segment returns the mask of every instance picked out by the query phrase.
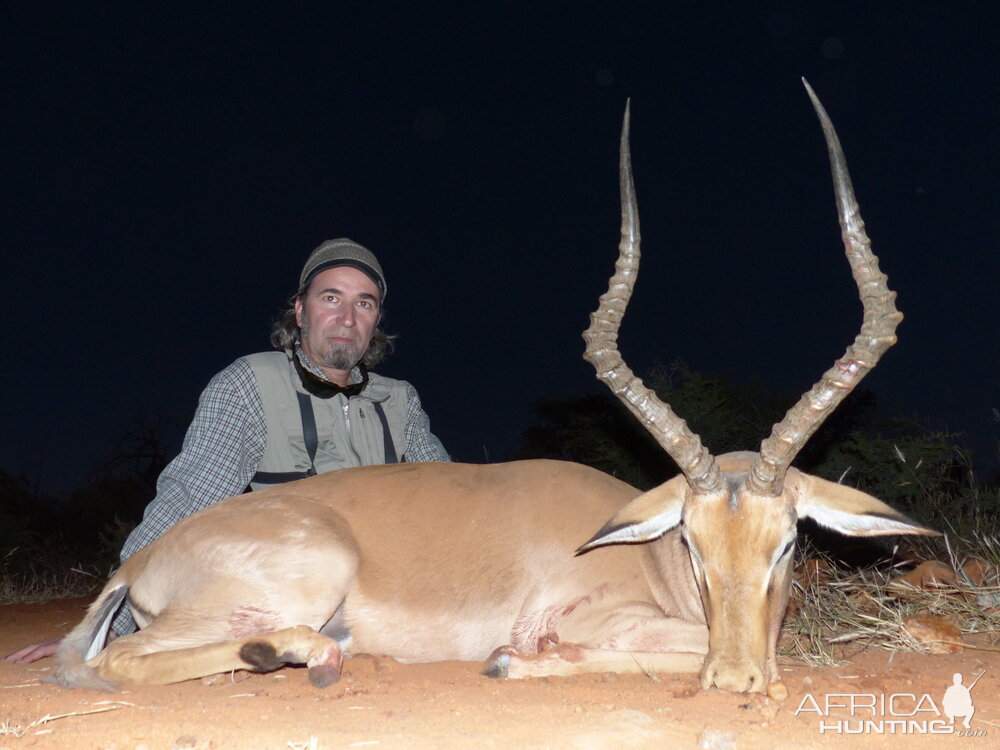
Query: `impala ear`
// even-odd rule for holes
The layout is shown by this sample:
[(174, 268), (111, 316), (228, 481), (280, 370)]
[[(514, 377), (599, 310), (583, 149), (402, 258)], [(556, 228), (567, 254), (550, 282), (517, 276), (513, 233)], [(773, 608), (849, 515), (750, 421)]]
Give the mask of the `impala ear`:
[(578, 548), (576, 553), (581, 554), (596, 547), (611, 544), (644, 542), (657, 538), (680, 523), (686, 494), (688, 489), (687, 480), (683, 475), (679, 475), (660, 486), (640, 495), (631, 501), (610, 519), (593, 538)]
[(821, 525), (850, 536), (873, 536), (902, 534), (940, 536), (939, 532), (923, 527), (879, 500), (859, 490), (816, 477), (790, 468), (785, 481), (786, 489), (794, 492), (797, 513), (800, 518), (811, 518)]

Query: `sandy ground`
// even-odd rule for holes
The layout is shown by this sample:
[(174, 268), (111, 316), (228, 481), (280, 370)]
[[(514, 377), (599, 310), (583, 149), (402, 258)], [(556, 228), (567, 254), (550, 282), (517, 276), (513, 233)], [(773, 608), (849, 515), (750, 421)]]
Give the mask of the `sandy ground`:
[[(590, 675), (522, 680), (492, 680), (479, 675), (479, 664), (448, 662), (413, 666), (364, 655), (347, 661), (342, 681), (322, 691), (309, 685), (304, 669), (287, 668), (271, 674), (235, 674), (170, 686), (138, 688), (115, 694), (63, 689), (40, 681), (51, 669), (51, 658), (31, 665), (0, 664), (0, 749), (37, 748), (152, 750), (163, 748), (329, 749), (334, 748), (705, 748), (736, 749), (894, 747), (921, 748), (1000, 748), (1000, 653), (968, 649), (947, 657), (870, 651), (839, 668), (784, 667), (784, 679), (790, 694), (786, 701), (699, 689), (695, 676)], [(65, 634), (83, 616), (84, 599), (0, 607), (0, 655), (28, 643)], [(976, 710), (969, 731), (942, 716), (944, 692), (959, 671), (968, 683), (985, 670), (972, 695)], [(954, 734), (920, 733), (925, 728)]]

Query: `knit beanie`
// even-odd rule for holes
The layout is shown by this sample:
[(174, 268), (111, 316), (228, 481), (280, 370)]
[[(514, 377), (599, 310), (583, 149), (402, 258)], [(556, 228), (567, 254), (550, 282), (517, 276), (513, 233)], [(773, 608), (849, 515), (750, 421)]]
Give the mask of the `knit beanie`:
[(348, 266), (358, 269), (371, 278), (382, 293), (380, 302), (385, 300), (387, 288), (381, 266), (372, 252), (346, 237), (325, 241), (311, 253), (303, 268), (300, 278), (300, 289), (306, 287), (318, 273), (333, 267)]

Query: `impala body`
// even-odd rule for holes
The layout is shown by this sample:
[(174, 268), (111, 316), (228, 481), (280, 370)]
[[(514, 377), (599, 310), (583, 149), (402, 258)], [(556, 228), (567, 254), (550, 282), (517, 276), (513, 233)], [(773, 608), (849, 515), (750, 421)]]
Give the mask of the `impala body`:
[[(617, 332), (637, 276), (640, 238), (628, 146), (628, 111), (621, 136), (622, 243), (614, 274), (584, 337), (598, 375), (659, 441), (683, 473), (646, 494), (588, 467), (563, 462), (529, 461), (493, 465), (407, 464), (342, 470), (220, 502), (184, 520), (124, 563), (61, 648), (55, 678), (65, 685), (110, 688), (129, 683), (168, 683), (234, 669), (270, 670), (287, 663), (307, 664), (311, 681), (320, 687), (338, 679), (345, 653), (382, 653), (404, 661), (486, 660), (485, 675), (509, 677), (607, 670), (701, 672), (701, 686), (759, 692), (778, 679), (775, 648), (788, 598), (797, 519), (807, 517), (848, 535), (931, 534), (870, 495), (791, 469), (791, 461), (809, 437), (893, 342), (900, 317), (860, 220), (840, 146), (825, 112), (809, 89), (827, 139), (845, 247), (864, 307), (862, 330), (845, 354), (776, 426), (759, 451), (712, 456), (686, 424), (626, 367), (616, 347)], [(141, 630), (104, 645), (111, 616), (123, 601), (130, 607)]]

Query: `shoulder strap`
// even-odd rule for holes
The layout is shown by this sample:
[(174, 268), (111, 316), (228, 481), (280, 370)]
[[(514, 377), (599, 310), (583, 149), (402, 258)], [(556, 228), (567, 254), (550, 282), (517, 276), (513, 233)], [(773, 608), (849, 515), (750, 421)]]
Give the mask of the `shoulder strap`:
[(399, 462), (397, 456), (394, 446), (387, 418), (380, 402), (373, 402), (374, 408), (381, 422), (383, 435), (385, 460), (387, 464)]
[[(318, 438), (315, 417), (309, 395), (300, 392), (296, 392), (300, 409), (305, 447), (309, 456), (310, 466), (306, 472), (257, 472), (253, 478), (253, 482), (269, 484), (279, 484), (316, 475), (315, 458), (318, 446)], [(385, 418), (382, 414), (383, 424), (385, 424)]]
[(317, 452), (318, 440), (315, 417), (310, 398), (307, 394), (296, 392), (300, 408), (305, 446), (310, 460), (310, 467), (307, 472), (307, 476), (311, 476), (316, 474), (315, 463), (315, 457)]

